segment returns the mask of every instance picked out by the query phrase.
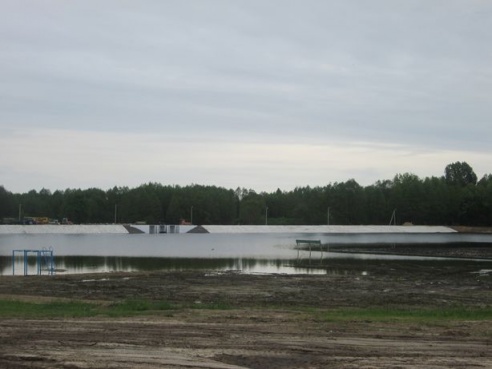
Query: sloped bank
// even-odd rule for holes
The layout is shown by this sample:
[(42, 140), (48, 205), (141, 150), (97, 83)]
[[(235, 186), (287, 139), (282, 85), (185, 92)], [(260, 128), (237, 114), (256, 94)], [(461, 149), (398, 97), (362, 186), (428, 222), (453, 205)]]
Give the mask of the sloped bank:
[[(366, 225), (359, 226), (337, 225), (333, 226), (313, 225), (271, 226), (262, 226), (254, 225), (250, 226), (232, 225), (205, 225), (196, 227), (190, 226), (183, 227), (179, 233), (204, 233), (227, 234), (289, 234), (293, 233), (312, 234), (442, 234), (457, 233), (455, 229), (443, 226), (388, 226)], [(74, 224), (72, 225), (0, 225), (0, 234), (104, 234), (147, 233), (148, 225), (143, 226), (139, 225), (119, 224)]]
[(122, 234), (129, 233), (129, 230), (123, 225), (119, 224), (97, 225), (73, 224), (75, 225), (0, 225), (0, 234)]

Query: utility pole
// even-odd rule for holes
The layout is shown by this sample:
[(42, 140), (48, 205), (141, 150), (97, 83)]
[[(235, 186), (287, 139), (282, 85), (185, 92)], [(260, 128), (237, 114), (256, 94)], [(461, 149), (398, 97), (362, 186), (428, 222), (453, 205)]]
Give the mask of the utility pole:
[(193, 206), (191, 206), (190, 217), (190, 222), (193, 226)]
[(115, 204), (114, 213), (114, 224), (118, 223), (117, 222), (117, 204)]
[(396, 225), (396, 209), (397, 211), (396, 207), (393, 211), (390, 221), (389, 225)]
[(330, 225), (330, 207), (328, 207), (327, 210), (327, 225)]
[(268, 207), (266, 207), (265, 216), (265, 225), (268, 225)]
[(21, 222), (21, 216), (22, 206), (23, 205), (19, 204), (19, 220), (18, 218), (19, 222)]

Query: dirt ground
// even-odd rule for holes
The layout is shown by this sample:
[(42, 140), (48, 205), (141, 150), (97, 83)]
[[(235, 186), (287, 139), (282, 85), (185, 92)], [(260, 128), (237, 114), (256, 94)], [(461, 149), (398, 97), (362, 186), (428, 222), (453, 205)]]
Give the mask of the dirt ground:
[[(416, 310), (461, 307), (472, 308), (492, 308), (492, 261), (446, 262), (352, 261), (334, 260), (321, 265), (327, 272), (321, 275), (252, 275), (230, 272), (223, 274), (203, 271), (95, 274), (91, 275), (59, 275), (52, 277), (0, 276), (0, 300), (13, 299), (32, 301), (46, 301), (56, 299), (73, 299), (106, 303), (133, 298), (164, 301), (188, 307), (157, 314), (127, 318), (111, 318), (107, 317), (27, 320), (0, 319), (0, 368), (12, 369), (29, 368), (205, 368), (216, 369), (249, 368), (253, 369), (310, 368), (492, 368), (492, 321), (460, 320), (430, 321), (398, 320), (386, 321), (357, 318), (346, 320), (325, 319), (323, 313), (332, 309), (367, 308), (394, 308)], [(195, 309), (191, 307), (210, 306), (214, 304), (228, 306), (228, 309)]]

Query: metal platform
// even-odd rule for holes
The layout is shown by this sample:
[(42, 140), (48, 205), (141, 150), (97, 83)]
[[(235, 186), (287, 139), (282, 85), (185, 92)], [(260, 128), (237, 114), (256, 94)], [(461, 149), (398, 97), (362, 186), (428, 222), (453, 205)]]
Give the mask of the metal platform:
[(36, 275), (42, 275), (43, 270), (47, 271), (47, 275), (54, 275), (55, 269), (54, 256), (53, 249), (51, 246), (49, 249), (45, 248), (36, 250), (31, 249), (13, 250), (12, 253), (12, 271), (15, 276), (15, 266), (16, 256), (17, 258), (21, 257), (23, 264), (23, 272), (24, 276), (29, 275), (29, 259), (35, 259)]

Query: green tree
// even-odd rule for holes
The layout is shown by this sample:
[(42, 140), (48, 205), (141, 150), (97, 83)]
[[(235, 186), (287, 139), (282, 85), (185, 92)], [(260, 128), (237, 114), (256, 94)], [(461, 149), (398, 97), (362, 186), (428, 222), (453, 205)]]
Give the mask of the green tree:
[(422, 186), (423, 186), (421, 202), (422, 202), (421, 209), (423, 213), (422, 222), (431, 225), (444, 225), (450, 223), (451, 202), (450, 199), (450, 189), (442, 177), (430, 177), (424, 179)]
[(249, 191), (249, 193), (242, 198), (240, 206), (240, 224), (251, 225), (256, 225), (265, 224), (266, 204), (264, 198), (253, 191)]
[(82, 190), (80, 189), (66, 189), (65, 192), (63, 208), (63, 213), (66, 215), (62, 218), (67, 218), (75, 223), (83, 223), (87, 221), (87, 200)]
[(166, 216), (166, 222), (172, 224), (178, 224), (183, 217), (182, 200), (180, 195), (178, 194), (174, 194), (169, 205), (167, 209)]
[(95, 188), (58, 190), (53, 193), (45, 188), (40, 191), (32, 190), (26, 193), (11, 193), (0, 185), (0, 219), (7, 217), (18, 219), (20, 204), (23, 216), (44, 216), (57, 219), (68, 218), (77, 223), (111, 223), (117, 213), (117, 222), (177, 223), (182, 219), (190, 220), (193, 207), (193, 224), (265, 224), (266, 210), (268, 206), (268, 224), (327, 224), (329, 215), (329, 224), (388, 224), (392, 212), (396, 207), (398, 223), (408, 221), (418, 224), (447, 224), (490, 225), (492, 221), (492, 175), (485, 175), (478, 181), (473, 169), (465, 162), (455, 162), (445, 167), (444, 176), (421, 179), (415, 175), (408, 173), (396, 175), (393, 180), (377, 181), (374, 185), (362, 187), (353, 179), (320, 187), (297, 187), (293, 190), (258, 194), (252, 190), (239, 187), (235, 190), (212, 186), (192, 185), (184, 187), (149, 183), (130, 189), (126, 187), (114, 187), (106, 191)]
[(334, 184), (332, 190), (332, 195), (330, 201), (330, 216), (332, 224), (352, 225), (365, 224), (365, 194), (363, 188), (353, 179), (347, 180), (349, 181)]
[(16, 204), (15, 199), (12, 193), (8, 191), (2, 186), (0, 186), (0, 223), (3, 218), (17, 218), (17, 208)]
[(106, 223), (111, 221), (112, 207), (109, 203), (106, 192), (100, 189), (95, 188), (91, 188), (83, 191), (87, 208), (86, 217), (82, 222), (89, 223)]
[(407, 173), (396, 175), (393, 181), (394, 185), (390, 202), (393, 208), (397, 210), (397, 215), (400, 223), (409, 222), (419, 224), (426, 224), (423, 208), (423, 200), (424, 194), (422, 182), (416, 174)]
[(393, 182), (389, 180), (378, 181), (373, 185), (366, 187), (364, 191), (366, 201), (365, 206), (366, 220), (368, 224), (378, 224), (382, 225), (388, 224), (389, 219), (388, 217), (394, 209), (389, 204), (389, 199), (393, 186)]
[(480, 217), (478, 221), (480, 225), (484, 226), (488, 226), (492, 225), (492, 174), (487, 174), (482, 177), (478, 183), (479, 198), (481, 199), (482, 205), (482, 209), (480, 215)]
[(456, 162), (447, 165), (445, 169), (445, 180), (449, 185), (464, 186), (471, 184), (475, 185), (477, 182), (477, 176), (470, 165), (465, 162)]

